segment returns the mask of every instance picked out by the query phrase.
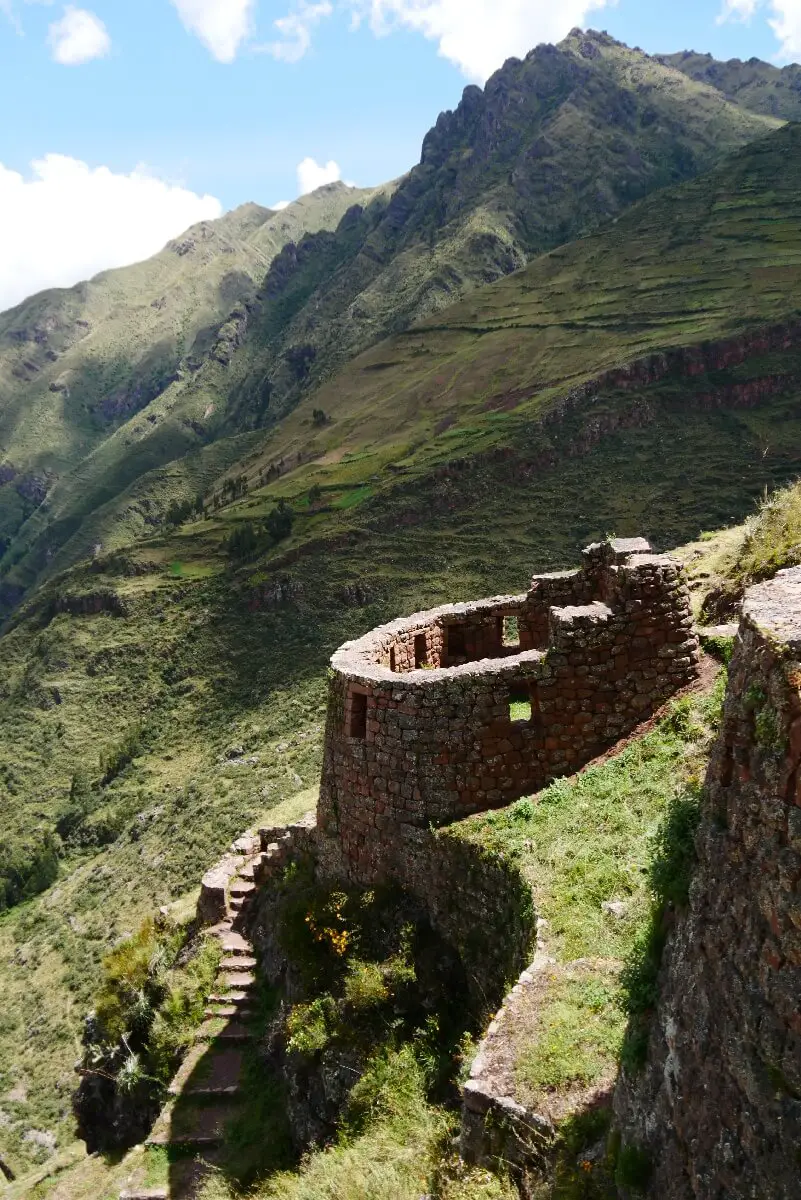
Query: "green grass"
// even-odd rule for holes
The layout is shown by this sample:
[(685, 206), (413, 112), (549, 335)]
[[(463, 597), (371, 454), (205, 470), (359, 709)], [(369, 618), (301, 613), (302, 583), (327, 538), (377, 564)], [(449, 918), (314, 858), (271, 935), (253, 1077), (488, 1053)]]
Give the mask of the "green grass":
[[(512, 1200), (517, 1191), (496, 1176), (482, 1170), (467, 1170), (451, 1162), (447, 1174), (443, 1169), (443, 1146), (453, 1130), (452, 1117), (428, 1102), (426, 1073), (410, 1045), (376, 1060), (360, 1082), (361, 1090), (370, 1095), (370, 1120), (358, 1133), (346, 1128), (331, 1147), (310, 1153), (296, 1171), (281, 1172), (260, 1183), (249, 1193), (257, 1200), (418, 1200), (436, 1181), (439, 1200)], [(221, 1200), (231, 1194), (220, 1176), (210, 1181), (201, 1194), (201, 1200)]]
[[(535, 797), (519, 801), (506, 810), (462, 822), (461, 835), (513, 860), (531, 884), (537, 911), (545, 921), (546, 951), (557, 961), (540, 980), (531, 1019), (509, 1033), (517, 1078), (517, 1098), (535, 1107), (562, 1097), (570, 1114), (570, 1093), (612, 1081), (621, 1055), (632, 1062), (641, 1044), (649, 1010), (653, 1007), (661, 943), (658, 938), (665, 904), (685, 904), (694, 859), (692, 841), (697, 819), (699, 789), (720, 712), (726, 672), (722, 672), (712, 693), (679, 699), (653, 731), (631, 743), (616, 756), (569, 779), (555, 781)], [(623, 903), (623, 913), (614, 913), (603, 907), (614, 900)]]
[(529, 1096), (564, 1091), (575, 1085), (586, 1087), (604, 1077), (613, 1078), (616, 1069), (625, 1026), (625, 1018), (617, 1003), (618, 993), (616, 983), (597, 978), (582, 978), (579, 971), (574, 975), (556, 976), (531, 1030), (531, 1042), (516, 1064), (519, 1080)]
[[(713, 700), (682, 700), (654, 731), (631, 743), (615, 757), (576, 776), (552, 783), (534, 799), (525, 799), (496, 814), (470, 819), (463, 823), (463, 834), (497, 851), (512, 856), (532, 886), (537, 912), (548, 920), (548, 949), (563, 962), (586, 957), (623, 959), (649, 908), (648, 867), (658, 846), (658, 827), (675, 796), (697, 788), (703, 775), (720, 694)], [(602, 903), (617, 899), (626, 903), (626, 916), (612, 920), (602, 909)]]
[[(80, 290), (45, 294), (0, 319), (0, 380), (6, 401), (0, 414), (0, 441), (18, 470), (54, 474), (46, 509), (10, 499), (0, 505), (0, 535), (15, 539), (7, 563), (12, 580), (26, 586), (102, 546), (117, 546), (148, 532), (173, 503), (213, 490), (225, 472), (257, 477), (259, 467), (336, 443), (351, 485), (387, 461), (387, 440), (364, 436), (364, 424), (374, 424), (370, 406), (360, 402), (361, 418), (343, 423), (342, 400), (369, 382), (405, 430), (394, 437), (391, 458), (415, 451), (444, 420), (470, 427), (478, 416), (488, 438), (498, 437), (505, 413), (487, 417), (482, 406), (503, 384), (523, 350), (524, 376), (510, 386), (529, 386), (531, 366), (544, 359), (544, 345), (529, 356), (530, 330), (548, 323), (524, 292), (501, 293), (491, 307), (470, 301), (441, 335), (433, 329), (444, 307), (555, 247), (610, 221), (651, 191), (694, 176), (725, 154), (771, 131), (779, 122), (728, 103), (719, 92), (668, 71), (641, 53), (597, 35), (592, 59), (575, 38), (505, 68), (514, 106), (487, 102), (494, 133), (478, 164), (472, 153), (475, 116), (466, 113), (431, 130), (428, 161), (395, 185), (355, 194), (343, 188), (300, 200), (280, 215), (238, 211), (225, 217), (186, 255), (168, 249), (148, 262), (105, 274)], [(334, 378), (342, 365), (377, 340), (407, 327), (417, 318), (432, 320), (433, 341), (392, 342), (360, 364), (342, 390), (332, 381), (294, 427), (292, 449), (283, 437), (251, 461), (255, 427), (280, 420), (309, 388)], [(310, 231), (331, 230), (356, 199), (367, 209), (342, 224), (334, 236), (308, 238), (298, 260), (274, 262), (282, 245)], [(503, 355), (472, 365), (475, 340), (502, 320), (510, 336)], [(594, 285), (581, 312), (569, 304), (559, 318), (560, 333), (584, 315), (600, 328), (606, 316), (593, 301)], [(246, 341), (223, 366), (218, 349), (245, 319), (244, 300), (250, 308)], [(387, 204), (395, 187), (409, 211), (401, 226)], [(272, 263), (267, 303), (252, 302)], [(326, 425), (314, 425), (314, 408), (326, 411)], [(466, 352), (453, 362), (454, 333)], [(44, 343), (40, 328), (53, 320), (56, 327)], [(670, 225), (674, 243), (689, 240)], [(528, 155), (535, 143), (546, 157)]]

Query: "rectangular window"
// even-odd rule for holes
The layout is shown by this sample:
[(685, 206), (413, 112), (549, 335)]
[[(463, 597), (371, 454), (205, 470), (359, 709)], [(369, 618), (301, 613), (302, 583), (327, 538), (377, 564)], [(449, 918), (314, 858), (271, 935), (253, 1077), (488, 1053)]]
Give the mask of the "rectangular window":
[(507, 615), (502, 618), (502, 645), (506, 648), (519, 648), (520, 644), (519, 625), (517, 615)]
[(511, 722), (530, 722), (532, 718), (532, 704), (530, 691), (521, 684), (509, 690), (509, 717)]
[(428, 664), (427, 640), (425, 633), (415, 635), (414, 642), (415, 666), (418, 670)]
[(447, 657), (449, 661), (460, 659), (465, 659), (467, 655), (465, 629), (463, 625), (450, 625), (446, 627), (447, 639)]
[(396, 652), (395, 647), (391, 647), (389, 657), (389, 667), (392, 672), (396, 672)]
[(352, 693), (350, 699), (349, 737), (363, 740), (366, 738), (367, 714), (367, 694)]

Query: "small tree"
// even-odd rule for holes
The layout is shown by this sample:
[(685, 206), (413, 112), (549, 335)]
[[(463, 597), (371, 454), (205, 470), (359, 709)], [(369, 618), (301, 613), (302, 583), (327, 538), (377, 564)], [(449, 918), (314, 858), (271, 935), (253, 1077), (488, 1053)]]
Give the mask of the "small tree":
[(256, 529), (251, 521), (246, 521), (233, 530), (227, 541), (226, 546), (229, 555), (233, 558), (243, 560), (250, 558), (258, 551), (259, 539)]
[(283, 498), (267, 517), (265, 523), (265, 527), (269, 535), (274, 542), (278, 542), (288, 537), (292, 529), (295, 514)]
[(312, 417), (314, 426), (318, 427), (325, 425), (328, 419), (325, 410), (314, 408)]
[(66, 808), (58, 820), (56, 827), (59, 836), (66, 842), (72, 841), (91, 810), (93, 801), (91, 783), (88, 775), (84, 770), (78, 769), (73, 776), (71, 783), (68, 803)]

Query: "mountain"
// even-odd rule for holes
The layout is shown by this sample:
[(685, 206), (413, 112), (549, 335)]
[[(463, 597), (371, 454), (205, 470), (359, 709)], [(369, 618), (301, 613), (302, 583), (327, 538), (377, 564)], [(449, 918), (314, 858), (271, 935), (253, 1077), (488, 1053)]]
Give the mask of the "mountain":
[[(334, 227), (349, 208), (374, 193), (332, 183), (276, 212), (249, 203), (217, 220), (198, 223), (148, 261), (105, 273), (75, 287), (42, 292), (0, 315), (0, 548), (4, 548), (31, 514), (37, 511), (63, 476), (88, 459), (118, 428), (135, 424), (151, 402), (184, 373), (190, 374), (219, 340), (219, 330), (236, 306), (249, 304), (275, 256), (285, 244), (307, 233)], [(193, 444), (195, 434), (177, 418), (168, 431), (160, 427), (157, 438), (170, 441), (172, 458)]]
[[(230, 251), (210, 273), (211, 297), (185, 328), (166, 306), (167, 288), (160, 281), (120, 323), (104, 319), (112, 305), (101, 276), (97, 304), (102, 311), (54, 318), (21, 305), (6, 333), (13, 387), (7, 393), (0, 494), (0, 534), (11, 543), (1, 565), (0, 604), (8, 612), (35, 581), (102, 546), (109, 549), (153, 529), (175, 500), (211, 490), (215, 479), (254, 444), (253, 431), (275, 422), (349, 359), (384, 336), (439, 311), (466, 293), (526, 265), (531, 258), (606, 222), (652, 190), (693, 176), (727, 152), (776, 128), (776, 120), (741, 109), (716, 90), (602, 34), (575, 31), (558, 47), (540, 46), (522, 60), (510, 60), (482, 89), (468, 87), (456, 111), (442, 114), (424, 141), (420, 163), (403, 179), (371, 196), (335, 191), (325, 218), (299, 220), (293, 229), (285, 213), (260, 222), (260, 214), (244, 214), (244, 258), (253, 244), (266, 251), (241, 281)], [(172, 267), (208, 258), (207, 238), (190, 233), (191, 253), (165, 252)], [(256, 270), (275, 254), (262, 282), (255, 287)], [(95, 334), (76, 321), (97, 322), (109, 335)], [(141, 328), (141, 337), (131, 346), (129, 330)]]
[[(226, 251), (204, 257), (205, 235), (142, 266), (19, 306), (1, 319), (34, 332), (38, 308), (68, 298), (79, 318), (96, 322), (87, 337), (69, 343), (69, 319), (24, 342), (45, 377), (73, 361), (84, 392), (68, 379), (65, 392), (6, 373), (3, 412), (20, 449), (0, 496), (18, 494), (27, 474), (45, 479), (3, 563), (9, 608), (29, 588), (0, 635), (0, 909), (0, 1157), (19, 1173), (49, 1161), (54, 1172), (35, 1194), (48, 1194), (74, 1134), (69, 1104), (80, 1024), (95, 995), (104, 953), (160, 906), (190, 895), (202, 871), (249, 823), (288, 819), (312, 806), (319, 773), (328, 658), (337, 645), (382, 621), (432, 603), (521, 590), (534, 569), (572, 566), (580, 545), (608, 534), (648, 534), (661, 549), (747, 515), (764, 489), (799, 475), (801, 455), (801, 127), (753, 118), (695, 81), (599, 35), (577, 35), (505, 68), (482, 96), (481, 119), (457, 136), (466, 108), (442, 120), (449, 145), (395, 186), (359, 198), (335, 188), (325, 236), (294, 232), (269, 265), (245, 269), (257, 243), (266, 260), (286, 231), (264, 245), (276, 216), (250, 206), (224, 219)], [(131, 416), (87, 414), (113, 391), (104, 373), (119, 341), (128, 357), (119, 382), (148, 379), (143, 365), (165, 309), (152, 308), (169, 290), (152, 279), (175, 280), (187, 312), (177, 378)], [(527, 161), (528, 132), (507, 135), (538, 85), (556, 98), (550, 111), (565, 145), (552, 194)], [(605, 124), (614, 98), (635, 112), (643, 191), (674, 183), (626, 206), (604, 164), (615, 139)], [(478, 257), (466, 231), (492, 213), (522, 269)], [(361, 284), (360, 300), (384, 294), (373, 325), (359, 315), (341, 361), (325, 330), (350, 328), (338, 305)], [(449, 307), (426, 300), (428, 283), (459, 252), (452, 294), (471, 291)], [(248, 277), (245, 299), (214, 308), (231, 258)], [(203, 493), (203, 515), (166, 524), (168, 506)], [(677, 182), (668, 148), (693, 144), (689, 181)], [(645, 99), (654, 106), (661, 165), (642, 129)], [(264, 526), (282, 502), (294, 520), (277, 540)], [(141, 304), (108, 289), (120, 278), (141, 280)], [(486, 163), (471, 176), (467, 151), (487, 137)], [(85, 1193), (110, 1194), (100, 1160)], [(581, 235), (556, 246), (565, 210)], [(391, 333), (390, 283), (394, 269), (401, 315)], [(278, 377), (293, 361), (308, 374), (284, 388)], [(573, 72), (579, 81), (565, 99), (554, 81)], [(701, 166), (717, 158), (716, 137), (733, 151), (700, 176)], [(267, 405), (259, 412), (253, 389), (260, 370)], [(478, 261), (503, 276), (480, 285)], [(315, 337), (316, 355), (285, 356)], [(391, 236), (394, 195), (407, 197)], [(12, 336), (6, 353), (29, 355)], [(60, 1177), (58, 1196), (78, 1195)], [(423, 180), (412, 204), (410, 179)]]
[[(343, 232), (305, 239), (301, 251), (277, 258), (268, 277), (260, 316), (252, 331), (252, 371), (246, 351), (237, 361), (245, 380), (232, 393), (236, 419), (249, 404), (263, 420), (265, 387), (269, 392), (268, 416), (283, 413), (302, 390), (326, 378), (338, 364), (373, 342), (447, 306), (472, 289), (524, 266), (530, 259), (609, 220), (649, 192), (694, 175), (731, 150), (768, 131), (776, 124), (732, 105), (717, 91), (601, 33), (574, 31), (558, 46), (539, 46), (522, 60), (509, 60), (482, 89), (468, 86), (456, 111), (442, 114), (424, 140), (420, 163), (404, 178), (388, 201), (371, 206)], [(303, 350), (303, 371), (297, 369), (298, 352)]]
[(736, 104), (753, 112), (789, 121), (801, 120), (801, 66), (793, 63), (781, 69), (754, 57), (744, 62), (736, 58), (725, 62), (716, 60), (709, 54), (700, 54), (690, 50), (658, 57), (658, 61), (681, 72), (691, 79), (714, 88)]
[[(763, 489), (798, 475), (801, 456), (801, 126), (788, 126), (734, 154), (711, 173), (648, 198), (596, 233), (540, 256), (526, 268), (365, 351), (272, 429), (258, 432), (230, 478), (247, 474), (251, 490), (235, 499), (218, 487), (204, 517), (57, 574), (32, 596), (0, 639), (0, 794), (5, 816), (2, 867), (13, 905), (0, 921), (0, 1086), (9, 1120), (0, 1128), (0, 1155), (20, 1171), (69, 1141), (74, 1040), (82, 1014), (91, 1003), (103, 951), (155, 908), (191, 890), (204, 867), (251, 821), (310, 806), (319, 769), (327, 658), (338, 643), (392, 616), (432, 603), (520, 589), (534, 568), (572, 564), (580, 545), (609, 533), (644, 533), (665, 547), (746, 515)], [(295, 514), (292, 532), (274, 544), (261, 525), (282, 499)], [(230, 534), (250, 526), (257, 541), (243, 559), (231, 552)]]

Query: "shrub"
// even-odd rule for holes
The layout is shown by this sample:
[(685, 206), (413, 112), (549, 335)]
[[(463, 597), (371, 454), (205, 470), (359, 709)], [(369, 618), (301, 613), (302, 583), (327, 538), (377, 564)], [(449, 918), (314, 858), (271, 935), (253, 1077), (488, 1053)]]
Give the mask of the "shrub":
[(294, 515), (291, 509), (282, 498), (276, 508), (272, 510), (266, 519), (265, 524), (266, 531), (274, 542), (281, 541), (290, 535), (294, 521)]
[(247, 560), (255, 556), (260, 546), (260, 538), (252, 521), (245, 521), (233, 530), (224, 545), (229, 556), (235, 559)]
[[(187, 940), (192, 927), (158, 926), (150, 919), (106, 956), (103, 962), (103, 980), (85, 1030), (81, 1082), (72, 1100), (80, 1134), (91, 1151), (127, 1148), (145, 1135), (163, 1102), (165, 1088), (192, 1041), (195, 1028), (203, 1019), (205, 1001), (219, 968), (221, 952), (218, 942), (205, 938), (193, 943)], [(109, 1112), (116, 1112), (120, 1119), (108, 1120)]]
[(295, 1005), (287, 1018), (286, 1027), (289, 1036), (287, 1046), (289, 1050), (309, 1055), (322, 1051), (328, 1044), (334, 1033), (338, 1016), (336, 1003), (331, 996), (326, 995), (316, 998), (312, 1003)]
[(42, 829), (24, 838), (14, 839), (8, 838), (0, 847), (0, 913), (46, 890), (58, 877), (60, 842), (58, 837), (53, 831)]
[(343, 999), (346, 1005), (357, 1010), (363, 1010), (383, 1003), (389, 999), (390, 992), (380, 964), (365, 962), (355, 959), (348, 966), (344, 984)]
[(130, 728), (120, 743), (106, 755), (101, 758), (100, 766), (103, 773), (102, 783), (104, 787), (114, 780), (142, 751), (144, 746), (142, 725), (138, 724)]

